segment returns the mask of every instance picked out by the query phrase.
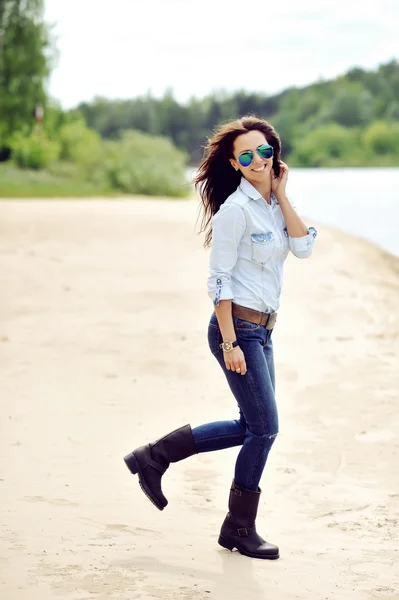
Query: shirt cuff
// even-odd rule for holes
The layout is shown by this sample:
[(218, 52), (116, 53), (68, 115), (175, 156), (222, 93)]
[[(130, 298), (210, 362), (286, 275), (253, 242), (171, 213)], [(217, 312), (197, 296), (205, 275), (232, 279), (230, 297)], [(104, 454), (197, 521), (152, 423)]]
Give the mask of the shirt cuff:
[(231, 287), (230, 282), (223, 282), (219, 276), (216, 280), (216, 290), (213, 286), (208, 288), (208, 295), (212, 300), (215, 306), (219, 306), (221, 300), (232, 300), (234, 296), (233, 295)]
[(307, 235), (300, 237), (290, 237), (290, 245), (291, 249), (294, 253), (298, 252), (299, 253), (307, 250), (309, 246), (317, 235), (317, 230), (313, 227), (309, 227)]

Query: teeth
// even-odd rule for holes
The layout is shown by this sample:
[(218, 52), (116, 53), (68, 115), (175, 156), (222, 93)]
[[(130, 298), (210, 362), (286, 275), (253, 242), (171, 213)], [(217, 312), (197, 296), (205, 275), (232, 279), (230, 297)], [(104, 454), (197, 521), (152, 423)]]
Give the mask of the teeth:
[(254, 171), (259, 172), (264, 170), (266, 166), (267, 165), (262, 165), (262, 167), (255, 169), (253, 169)]

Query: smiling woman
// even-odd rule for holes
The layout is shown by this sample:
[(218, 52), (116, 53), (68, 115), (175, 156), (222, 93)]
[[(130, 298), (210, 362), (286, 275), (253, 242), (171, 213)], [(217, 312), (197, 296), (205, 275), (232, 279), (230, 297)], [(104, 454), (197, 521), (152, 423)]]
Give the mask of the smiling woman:
[(278, 434), (278, 415), (275, 394), (275, 379), (272, 336), (280, 301), (283, 264), (290, 250), (297, 258), (306, 258), (311, 254), (316, 234), (315, 228), (308, 228), (298, 216), (285, 191), (289, 168), (281, 159), (280, 137), (268, 122), (254, 117), (244, 117), (219, 127), (207, 146), (205, 156), (194, 180), (201, 197), (203, 209), (203, 228), (206, 232), (205, 247), (212, 243), (208, 292), (214, 307), (208, 327), (209, 348), (221, 367), (239, 408), (238, 419), (203, 424), (192, 429), (187, 424), (156, 441), (137, 448), (124, 458), (130, 472), (138, 475), (141, 488), (158, 509), (163, 510), (168, 505), (161, 486), (161, 478), (171, 463), (180, 461), (194, 454), (240, 446), (229, 498), (229, 511), (221, 527), (219, 544), (229, 550), (235, 548), (244, 555), (264, 559), (278, 559), (280, 549), (257, 534), (255, 524), (261, 490), (259, 485), (269, 452)]
[(200, 192), (203, 204), (203, 228), (206, 232), (205, 245), (209, 246), (211, 239), (211, 230), (209, 226), (212, 218), (217, 212), (226, 198), (236, 190), (243, 176), (249, 181), (265, 187), (265, 193), (270, 185), (272, 170), (275, 177), (280, 177), (281, 161), (281, 144), (279, 136), (273, 127), (266, 121), (250, 117), (245, 117), (241, 120), (231, 122), (220, 127), (208, 144), (206, 157), (202, 162), (194, 180)]

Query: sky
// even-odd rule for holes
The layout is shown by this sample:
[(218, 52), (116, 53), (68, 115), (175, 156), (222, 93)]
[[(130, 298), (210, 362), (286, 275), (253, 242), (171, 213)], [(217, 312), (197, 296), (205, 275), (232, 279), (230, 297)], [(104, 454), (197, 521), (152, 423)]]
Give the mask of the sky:
[(269, 95), (291, 86), (303, 86), (318, 80), (336, 77), (354, 66), (372, 69), (399, 56), (398, 38), (399, 4), (398, 0), (277, 0), (270, 2), (254, 0), (112, 0), (45, 0), (45, 20), (52, 25), (59, 56), (49, 82), (49, 92), (65, 108), (70, 108), (82, 101), (89, 101), (98, 96), (114, 99), (134, 98), (151, 92), (153, 96), (160, 96), (170, 88), (178, 100), (184, 102), (195, 96), (200, 98), (214, 91), (257, 91)]

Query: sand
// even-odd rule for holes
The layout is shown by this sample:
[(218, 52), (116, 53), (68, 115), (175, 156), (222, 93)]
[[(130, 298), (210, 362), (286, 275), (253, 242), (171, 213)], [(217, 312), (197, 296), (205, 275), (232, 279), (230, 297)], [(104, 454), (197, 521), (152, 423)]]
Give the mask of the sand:
[(218, 364), (208, 351), (206, 332), (212, 305), (206, 293), (208, 255), (195, 231), (196, 203), (164, 200), (99, 200), (87, 201), (1, 201), (0, 206), (0, 596), (1, 600), (94, 599), (228, 600), (233, 599), (399, 599), (399, 484), (398, 451), (399, 261), (359, 239), (320, 227), (313, 257), (303, 262), (290, 256), (286, 264), (284, 298), (274, 336), (281, 428), (263, 477), (258, 530), (281, 548), (280, 561), (253, 560), (220, 548), (216, 538), (225, 513), (237, 449), (197, 455), (170, 467), (163, 482), (170, 505), (161, 513), (147, 500), (121, 458), (131, 449), (185, 423), (197, 424), (222, 418), (236, 418), (235, 404)]

